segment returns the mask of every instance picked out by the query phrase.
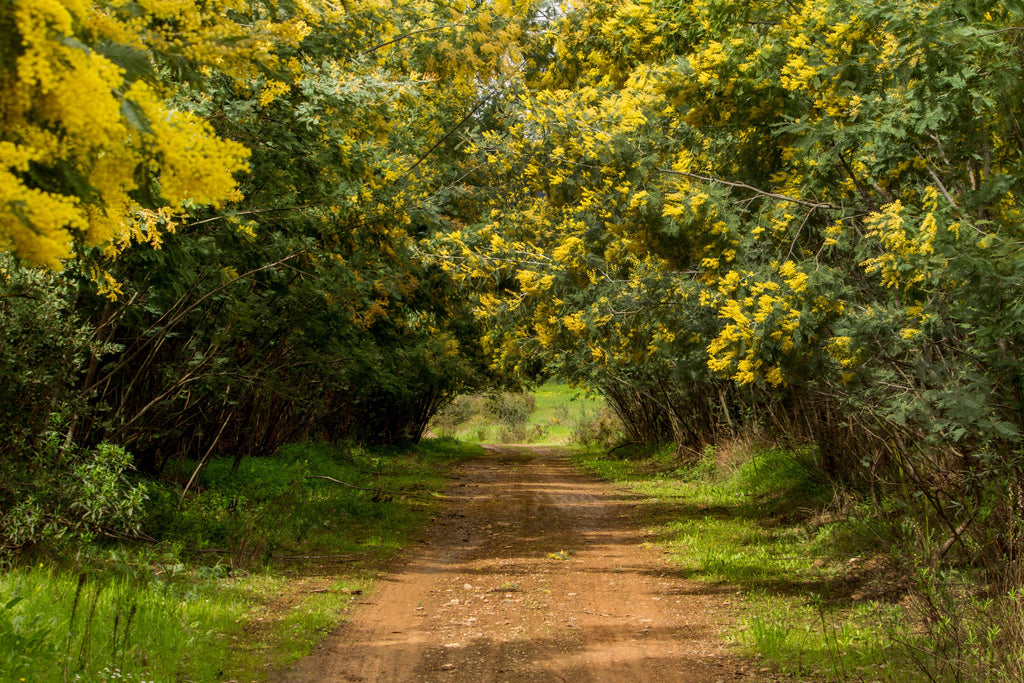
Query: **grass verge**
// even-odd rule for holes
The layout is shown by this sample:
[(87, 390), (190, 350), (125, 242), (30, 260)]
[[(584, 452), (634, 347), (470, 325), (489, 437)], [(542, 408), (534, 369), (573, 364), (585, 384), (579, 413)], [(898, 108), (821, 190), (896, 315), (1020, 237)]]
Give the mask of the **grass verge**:
[(147, 545), (104, 544), (80, 548), (73, 554), (28, 557), (0, 573), (0, 681), (262, 681), (273, 671), (307, 654), (340, 621), (353, 598), (369, 590), (381, 564), (417, 536), (431, 519), (451, 465), (480, 453), (480, 448), (439, 439), (405, 452), (368, 452), (323, 445), (286, 447), (276, 458), (244, 460), (236, 471), (229, 460), (212, 462), (204, 474), (201, 488), (178, 508), (179, 487), (153, 484), (146, 530), (161, 540)]
[(902, 645), (909, 636), (902, 601), (906, 591), (893, 568), (892, 548), (899, 532), (897, 520), (857, 504), (816, 475), (812, 454), (780, 450), (765, 450), (742, 456), (709, 448), (700, 462), (681, 465), (671, 449), (649, 450), (616, 460), (592, 451), (577, 454), (576, 463), (643, 496), (644, 515), (659, 541), (688, 576), (705, 582), (735, 586), (741, 598), (741, 617), (727, 636), (774, 671), (807, 681), (924, 681)]

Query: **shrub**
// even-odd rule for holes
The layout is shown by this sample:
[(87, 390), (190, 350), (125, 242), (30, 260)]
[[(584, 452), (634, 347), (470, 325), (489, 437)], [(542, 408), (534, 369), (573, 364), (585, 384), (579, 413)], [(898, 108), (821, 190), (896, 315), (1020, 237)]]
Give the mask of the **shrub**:
[(24, 459), (6, 461), (0, 471), (0, 495), (4, 499), (6, 512), (0, 518), (0, 549), (14, 551), (30, 546), (87, 542), (99, 534), (118, 536), (137, 530), (146, 493), (146, 485), (129, 482), (124, 473), (131, 468), (132, 456), (122, 448), (108, 443), (101, 443), (93, 449), (83, 449), (68, 441), (62, 431), (52, 427), (43, 434), (40, 444)]
[(8, 254), (0, 252), (0, 447), (8, 460), (25, 458), (51, 423), (51, 413), (60, 411), (80, 415), (85, 403), (77, 387), (89, 350), (91, 330), (66, 314), (73, 293), (67, 282), (53, 272), (22, 267)]
[(571, 424), (570, 433), (570, 442), (585, 447), (595, 446), (609, 449), (613, 447), (616, 441), (621, 440), (623, 430), (621, 420), (611, 408), (605, 406), (594, 412), (585, 411)]
[(503, 427), (511, 432), (524, 428), (527, 421), (535, 406), (535, 399), (531, 394), (503, 392), (498, 392), (486, 395), (485, 406), (487, 413)]
[(480, 413), (482, 409), (482, 402), (479, 396), (460, 395), (440, 409), (431, 421), (430, 426), (439, 436), (453, 436), (458, 428)]

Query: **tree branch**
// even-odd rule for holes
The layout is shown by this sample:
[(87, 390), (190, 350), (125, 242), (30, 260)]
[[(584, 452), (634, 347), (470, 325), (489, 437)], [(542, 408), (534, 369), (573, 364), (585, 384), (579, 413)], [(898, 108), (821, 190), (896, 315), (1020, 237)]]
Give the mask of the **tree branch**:
[(361, 487), (353, 485), (326, 475), (307, 475), (305, 479), (323, 479), (352, 489), (369, 492), (375, 492), (379, 489)]
[[(323, 202), (317, 202), (288, 207), (280, 207), (248, 210), (235, 212), (229, 215), (233, 216), (255, 215), (274, 212), (295, 211), (319, 206)], [(190, 223), (182, 227), (188, 228), (208, 223), (229, 217), (226, 215), (218, 215), (213, 217)]]
[(360, 53), (360, 56), (365, 56), (383, 48), (397, 43), (403, 40), (419, 34), (434, 32), (450, 28), (465, 27), (465, 24), (456, 23), (421, 29), (404, 34), (386, 42), (379, 44)]
[(719, 184), (735, 188), (748, 190), (760, 196), (776, 199), (815, 209), (839, 210), (843, 207), (823, 202), (809, 201), (774, 192), (769, 192), (742, 182), (733, 181), (687, 172), (661, 168), (656, 168), (658, 172), (670, 175), (677, 175), (713, 184)]

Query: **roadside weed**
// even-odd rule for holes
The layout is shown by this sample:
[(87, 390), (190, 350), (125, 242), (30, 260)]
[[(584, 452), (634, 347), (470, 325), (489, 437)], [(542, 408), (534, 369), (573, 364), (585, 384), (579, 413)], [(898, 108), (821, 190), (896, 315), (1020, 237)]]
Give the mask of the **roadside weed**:
[(227, 659), (228, 637), (238, 630), (238, 621), (245, 613), (247, 605), (235, 586), (201, 578), (193, 574), (156, 571), (143, 578), (99, 571), (78, 574), (35, 567), (9, 571), (0, 577), (0, 593), (6, 606), (0, 614), (0, 641), (15, 648), (2, 647), (5, 654), (0, 661), (0, 680), (81, 681), (124, 680), (176, 680), (186, 672), (195, 680), (218, 680), (222, 675), (221, 666)]

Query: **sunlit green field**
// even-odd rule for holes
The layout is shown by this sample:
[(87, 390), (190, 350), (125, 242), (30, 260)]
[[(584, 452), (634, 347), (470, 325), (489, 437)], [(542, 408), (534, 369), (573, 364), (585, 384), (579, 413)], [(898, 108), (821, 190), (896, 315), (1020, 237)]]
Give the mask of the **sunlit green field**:
[[(503, 442), (508, 443), (565, 444), (580, 441), (597, 420), (607, 419), (603, 398), (580, 388), (575, 388), (564, 383), (550, 382), (520, 394), (497, 394), (493, 396), (464, 396), (457, 399), (452, 409), (446, 410), (432, 426), (436, 433), (472, 443)], [(505, 411), (504, 416), (495, 414), (495, 402), (499, 411), (502, 406), (522, 406), (522, 410)]]

